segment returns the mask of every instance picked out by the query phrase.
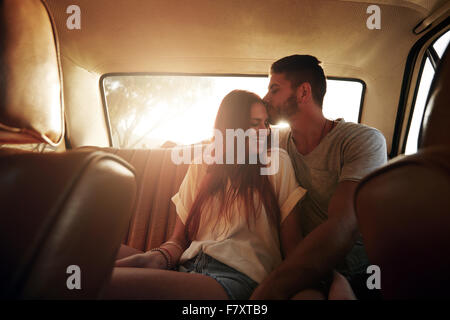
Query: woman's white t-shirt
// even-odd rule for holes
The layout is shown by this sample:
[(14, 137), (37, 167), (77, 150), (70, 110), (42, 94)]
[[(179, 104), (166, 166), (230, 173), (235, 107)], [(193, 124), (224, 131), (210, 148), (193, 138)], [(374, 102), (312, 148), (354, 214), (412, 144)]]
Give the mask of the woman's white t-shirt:
[[(248, 226), (245, 216), (242, 211), (246, 209), (241, 200), (234, 201), (230, 208), (231, 224), (225, 224), (223, 219), (217, 222), (216, 228), (212, 228), (218, 219), (207, 219), (212, 215), (216, 215), (220, 207), (217, 197), (213, 198), (208, 206), (204, 206), (196, 240), (192, 241), (188, 249), (184, 251), (180, 259), (180, 264), (194, 257), (201, 251), (219, 261), (245, 274), (256, 282), (260, 283), (282, 260), (279, 237), (274, 226), (272, 226), (263, 206), (255, 195), (255, 209), (259, 206), (262, 210), (256, 220)], [(276, 173), (267, 177), (272, 184), (281, 212), (281, 223), (286, 218), (306, 192), (297, 182), (291, 161), (286, 151), (277, 148), (278, 153), (272, 152), (271, 156), (279, 155), (279, 167)], [(197, 194), (202, 180), (206, 173), (207, 164), (191, 164), (177, 194), (172, 197), (178, 216), (184, 224)], [(207, 226), (205, 221), (212, 221)]]

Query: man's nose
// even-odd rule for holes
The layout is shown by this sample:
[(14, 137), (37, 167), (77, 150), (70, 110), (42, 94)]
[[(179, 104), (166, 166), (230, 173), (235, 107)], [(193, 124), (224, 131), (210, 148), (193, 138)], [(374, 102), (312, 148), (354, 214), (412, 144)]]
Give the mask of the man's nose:
[(264, 97), (263, 96), (263, 101), (266, 103), (270, 102), (269, 101), (269, 93), (268, 91)]

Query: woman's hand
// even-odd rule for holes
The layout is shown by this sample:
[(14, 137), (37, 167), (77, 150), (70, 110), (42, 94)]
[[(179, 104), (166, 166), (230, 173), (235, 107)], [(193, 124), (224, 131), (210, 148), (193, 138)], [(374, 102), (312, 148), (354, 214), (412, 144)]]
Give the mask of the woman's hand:
[(164, 256), (160, 252), (156, 251), (149, 251), (145, 253), (137, 254), (115, 261), (115, 267), (129, 267), (144, 268), (163, 269), (167, 269), (167, 262)]
[[(168, 269), (167, 261), (163, 253), (156, 251), (148, 251), (144, 253), (140, 252), (115, 261), (115, 267), (128, 267), (143, 268), (164, 269)], [(177, 265), (182, 254), (187, 245), (186, 244), (184, 225), (179, 217), (177, 215), (174, 232), (167, 242), (161, 244), (160, 248), (167, 250), (171, 258), (171, 264)], [(121, 247), (123, 256), (132, 252), (136, 252), (136, 249), (123, 245)]]

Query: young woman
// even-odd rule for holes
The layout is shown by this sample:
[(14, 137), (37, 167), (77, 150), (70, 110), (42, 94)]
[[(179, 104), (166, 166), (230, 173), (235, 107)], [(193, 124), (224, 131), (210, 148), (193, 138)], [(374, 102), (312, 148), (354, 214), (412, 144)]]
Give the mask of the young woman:
[[(260, 148), (249, 148), (248, 138), (246, 144), (246, 164), (191, 164), (177, 194), (172, 198), (177, 210), (176, 224), (172, 236), (158, 248), (124, 257), (138, 251), (123, 247), (115, 266), (110, 284), (103, 298), (119, 299), (248, 299), (256, 287), (282, 260), (290, 254), (302, 238), (299, 222), (298, 204), (306, 191), (298, 185), (289, 156), (284, 150), (278, 150), (279, 168), (273, 175), (261, 175), (262, 163), (248, 164), (249, 154), (253, 152), (263, 152)], [(221, 132), (226, 146), (226, 129), (269, 129), (267, 112), (262, 100), (256, 95), (246, 91), (236, 90), (229, 93), (222, 101), (215, 122), (215, 128)], [(230, 150), (223, 148), (223, 160)]]

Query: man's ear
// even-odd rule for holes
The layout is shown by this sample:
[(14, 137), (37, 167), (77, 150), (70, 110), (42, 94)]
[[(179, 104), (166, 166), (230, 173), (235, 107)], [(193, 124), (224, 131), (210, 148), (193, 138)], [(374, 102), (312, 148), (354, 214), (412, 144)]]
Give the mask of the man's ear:
[(310, 83), (306, 82), (304, 82), (297, 87), (296, 91), (297, 99), (297, 103), (304, 103), (309, 102), (312, 98), (312, 94), (311, 87)]

